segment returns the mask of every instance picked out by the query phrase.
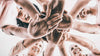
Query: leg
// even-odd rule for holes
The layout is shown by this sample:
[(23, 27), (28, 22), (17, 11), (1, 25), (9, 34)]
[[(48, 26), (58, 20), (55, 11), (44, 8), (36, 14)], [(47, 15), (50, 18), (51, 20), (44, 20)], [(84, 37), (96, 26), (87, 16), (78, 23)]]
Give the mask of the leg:
[(54, 30), (51, 34), (47, 35), (48, 44), (46, 49), (44, 53), (45, 55), (43, 56), (52, 56), (53, 53), (56, 45), (59, 44), (60, 40), (62, 36), (62, 33), (57, 31), (58, 30)]
[(93, 7), (86, 7), (81, 10), (77, 16), (78, 19), (87, 19), (88, 14), (89, 15), (93, 15), (96, 16), (98, 11), (97, 10), (97, 5)]
[(97, 8), (98, 12), (98, 13), (96, 21), (97, 24), (100, 24), (100, 0), (98, 0), (97, 6), (98, 4), (98, 10)]
[(52, 11), (55, 7), (56, 6), (58, 5), (58, 0), (51, 0), (51, 3), (50, 1), (48, 5), (47, 3), (47, 7), (46, 14), (47, 12), (46, 17), (49, 17), (50, 16)]
[(16, 44), (17, 45), (13, 47), (11, 51), (12, 51), (10, 55), (11, 56), (13, 56), (19, 53), (24, 50), (24, 49), (29, 47), (35, 43), (43, 40), (41, 39), (36, 39), (38, 40), (32, 39), (26, 39), (22, 41), (21, 41)]
[(0, 13), (0, 22), (1, 26), (4, 20), (5, 20), (5, 16), (8, 16), (5, 14), (9, 11), (7, 11), (9, 6), (6, 5), (5, 1), (0, 1), (1, 3), (2, 8), (1, 9), (2, 11)]
[(73, 18), (74, 20), (78, 14), (83, 7), (88, 4), (90, 0), (77, 0), (76, 4), (75, 5), (70, 12), (70, 13)]
[(87, 54), (83, 54), (82, 52), (84, 51), (77, 45), (72, 44), (70, 47), (70, 50), (69, 51), (71, 56), (90, 56)]
[(61, 54), (61, 56), (68, 56), (68, 54), (66, 50), (66, 46), (65, 43), (66, 37), (69, 35), (64, 31), (62, 31), (63, 33), (61, 37), (61, 39), (59, 43), (58, 44), (59, 49)]
[(57, 29), (61, 29), (66, 30), (70, 29), (72, 26), (72, 17), (69, 15), (64, 13), (63, 16), (63, 18), (61, 19), (63, 19), (59, 24)]
[(28, 56), (37, 56), (42, 52), (43, 48), (43, 41), (39, 41), (35, 43), (34, 42), (34, 46), (33, 44), (29, 49)]
[(26, 13), (27, 11), (30, 16), (31, 18), (32, 16), (32, 19), (36, 20), (35, 19), (36, 14), (40, 14), (39, 13), (30, 1), (29, 3), (29, 0), (23, 0), (25, 1), (21, 0), (14, 0), (17, 4), (21, 6), (25, 11), (26, 9)]
[(96, 55), (100, 55), (100, 50), (98, 50), (94, 44), (92, 42), (85, 38), (80, 36), (70, 34), (68, 39), (67, 40), (67, 41), (71, 41), (79, 44), (89, 49), (92, 53)]
[[(100, 26), (97, 24), (93, 24), (85, 23), (77, 21), (74, 21), (72, 27), (72, 28), (81, 32), (94, 34), (100, 34)], [(88, 32), (87, 30), (88, 28)]]
[[(61, 9), (60, 8), (58, 9), (59, 10), (59, 12), (57, 12), (53, 14), (54, 17), (51, 16), (49, 18), (48, 17), (43, 20), (41, 20), (36, 22), (33, 22), (33, 21), (30, 24), (28, 29), (29, 29), (29, 33), (30, 33), (30, 35), (32, 35), (34, 37), (38, 38), (44, 36), (48, 34), (51, 32), (56, 29), (59, 23), (63, 20), (61, 19), (62, 17), (61, 15), (64, 9), (64, 8)], [(65, 5), (63, 3), (65, 2), (63, 0), (61, 1), (61, 0), (59, 0), (59, 2), (58, 5), (62, 5), (62, 7)], [(52, 9), (52, 7), (53, 5), (52, 4), (53, 4), (53, 1), (56, 1), (56, 0), (53, 0), (52, 3), (50, 3), (50, 9)], [(38, 17), (38, 14), (36, 18), (38, 19), (39, 17)], [(56, 14), (56, 16), (54, 16), (54, 14)], [(49, 11), (49, 10), (46, 10)], [(59, 4), (59, 3), (61, 3)], [(51, 12), (50, 13), (51, 14)], [(50, 19), (52, 19), (50, 20)], [(54, 4), (55, 5), (55, 4)], [(51, 11), (51, 10), (50, 10)], [(60, 11), (61, 10), (61, 11)], [(38, 34), (37, 34), (38, 33)]]
[[(13, 5), (13, 1), (11, 0), (0, 0), (0, 27), (5, 24), (6, 20), (11, 19), (9, 20), (14, 20), (14, 19), (17, 15), (17, 11), (15, 5)], [(16, 24), (15, 20), (13, 24), (15, 25)], [(12, 14), (13, 12), (13, 16)], [(13, 9), (12, 10), (12, 8), (13, 8)]]
[(44, 56), (52, 56), (56, 45), (52, 43), (49, 42), (45, 51), (44, 52)]
[(58, 46), (60, 50), (61, 56), (68, 56), (65, 45), (64, 44), (64, 40), (62, 43), (58, 44)]
[(18, 37), (26, 38), (30, 38), (29, 34), (27, 33), (27, 29), (22, 27), (18, 27), (13, 25), (5, 25), (2, 27), (2, 31), (9, 35), (20, 36)]
[[(47, 9), (49, 10), (47, 10), (48, 12), (46, 13), (49, 13), (50, 18), (47, 19), (47, 20), (50, 25), (50, 22), (52, 22), (56, 20), (58, 20), (58, 19), (63, 17), (64, 7), (64, 1), (66, 0), (60, 0), (56, 1), (52, 1), (49, 5)], [(57, 2), (57, 6), (56, 4)], [(48, 15), (47, 16), (48, 18)], [(48, 21), (49, 20), (51, 21)], [(54, 22), (54, 24), (55, 24), (55, 23)]]
[(64, 8), (65, 4), (65, 0), (56, 0), (54, 1), (55, 0), (51, 1), (52, 2), (48, 5), (47, 9), (47, 13), (49, 13), (50, 14), (51, 12), (51, 17), (52, 15), (57, 13), (61, 16), (59, 17), (63, 17)]
[(47, 8), (47, 4), (49, 3), (49, 0), (37, 0), (37, 1), (41, 6), (42, 4), (43, 10), (43, 12), (46, 12)]

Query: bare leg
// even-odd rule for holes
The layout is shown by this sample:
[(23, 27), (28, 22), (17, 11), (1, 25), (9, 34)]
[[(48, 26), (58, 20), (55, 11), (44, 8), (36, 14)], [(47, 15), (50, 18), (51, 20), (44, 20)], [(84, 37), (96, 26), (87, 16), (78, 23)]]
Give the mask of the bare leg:
[(100, 0), (98, 0), (98, 13), (96, 23), (99, 24), (100, 24)]
[[(58, 4), (57, 7), (54, 8), (57, 9), (57, 11), (55, 11), (55, 13), (52, 13), (52, 15), (51, 15), (51, 12), (50, 12), (51, 11), (51, 8), (53, 10), (53, 8), (55, 4), (54, 4), (54, 2), (57, 2), (57, 0), (52, 0), (52, 2), (48, 5), (48, 8), (47, 8), (48, 10), (47, 11), (49, 12), (47, 14), (49, 13), (50, 15), (47, 15), (47, 17), (45, 18), (45, 20), (41, 20), (39, 22), (37, 21), (37, 23), (35, 25), (34, 22), (30, 23), (30, 25), (29, 25), (29, 33), (30, 33), (30, 35), (32, 35), (34, 37), (38, 38), (44, 36), (50, 33), (50, 32), (52, 32), (53, 30), (56, 29), (59, 23), (63, 20), (61, 18), (62, 18), (62, 14), (64, 10), (64, 7), (63, 6), (64, 6), (64, 1), (63, 0), (61, 1), (60, 0), (58, 1), (59, 2)], [(58, 5), (60, 5), (60, 7), (62, 7), (60, 8), (58, 7)], [(56, 16), (54, 16), (56, 14)], [(54, 16), (53, 18), (52, 16)], [(38, 16), (37, 16), (38, 19)], [(55, 1), (53, 2), (53, 1)], [(63, 8), (61, 9), (61, 8)], [(51, 16), (49, 17), (49, 16)], [(58, 8), (58, 9), (57, 8)], [(37, 34), (38, 33), (38, 34)]]
[[(14, 7), (13, 2), (12, 0), (0, 0), (0, 27), (5, 24), (6, 20), (9, 18), (9, 19), (13, 19), (14, 20), (14, 19), (17, 15), (18, 14), (14, 12), (18, 11), (16, 9), (16, 7)], [(13, 11), (13, 15), (11, 14)], [(14, 22), (14, 24), (16, 24), (15, 21)], [(13, 9), (14, 10), (11, 9), (12, 7)], [(12, 17), (9, 17), (10, 15)]]
[(31, 2), (28, 1), (30, 0), (14, 0), (17, 4), (21, 6), (24, 10), (26, 10), (30, 16), (31, 18), (32, 16), (32, 19), (36, 20), (35, 19), (36, 14), (40, 14), (39, 13), (36, 9)]
[(2, 10), (0, 16), (0, 23), (2, 26), (2, 22), (3, 22), (5, 18), (3, 18), (7, 15), (5, 14), (9, 11), (7, 11), (9, 6), (8, 7), (4, 1), (0, 1), (1, 2), (3, 3), (1, 4), (3, 9)]
[(37, 42), (42, 41), (42, 39), (35, 39), (37, 40), (33, 39), (25, 39), (25, 40), (18, 42), (16, 46), (12, 48), (11, 52), (12, 51), (10, 55), (11, 56), (13, 56), (21, 52), (22, 51), (26, 48), (30, 47), (32, 45)]
[(2, 31), (9, 35), (20, 36), (18, 37), (27, 38), (31, 38), (31, 36), (27, 33), (27, 29), (22, 27), (18, 27), (13, 25), (5, 25), (2, 27)]
[[(97, 24), (91, 24), (82, 22), (76, 21), (74, 21), (72, 27), (72, 28), (81, 32), (94, 34), (100, 34), (100, 26)], [(87, 30), (88, 30), (88, 31), (87, 32)]]
[(52, 43), (49, 42), (46, 49), (44, 53), (44, 56), (52, 56), (56, 45)]
[(57, 42), (59, 42), (62, 34), (58, 32), (56, 31), (58, 30), (54, 30), (52, 33), (46, 36), (48, 41), (48, 44), (46, 49), (44, 53), (44, 56), (52, 56), (56, 45), (60, 43)]
[(87, 5), (90, 0), (77, 0), (76, 4), (75, 5), (70, 12), (70, 13), (73, 18), (74, 20), (75, 18), (84, 6)]
[(35, 43), (34, 42), (34, 46), (33, 44), (28, 53), (28, 56), (37, 56), (42, 52), (43, 48), (43, 41), (39, 41)]
[[(61, 38), (62, 33), (61, 32), (57, 32), (57, 30), (54, 30), (50, 35), (48, 35), (47, 39), (48, 39), (48, 45), (47, 45), (46, 51), (44, 52), (44, 56), (52, 56), (52, 54), (53, 54), (55, 46), (60, 43), (59, 42)], [(60, 18), (63, 15), (64, 7), (63, 7), (64, 6), (64, 0), (58, 0), (58, 5), (57, 5), (58, 7), (56, 7), (54, 8), (54, 11), (59, 11), (55, 13), (54, 14), (58, 13), (60, 15)], [(50, 5), (50, 7), (47, 7), (50, 8), (50, 9), (48, 9), (49, 13), (51, 13), (52, 11), (51, 12), (49, 10), (51, 9), (53, 9), (52, 7), (53, 3), (48, 5)], [(59, 4), (60, 6), (58, 6)], [(53, 21), (52, 19), (51, 20)], [(60, 7), (60, 6), (62, 6)], [(61, 7), (62, 7), (62, 8)]]
[(68, 35), (64, 32), (66, 31), (61, 31), (62, 33), (60, 37), (61, 38), (57, 45), (59, 48), (61, 56), (68, 56), (66, 49), (65, 41), (67, 36)]
[(82, 9), (81, 11), (77, 16), (78, 19), (85, 19), (86, 20), (88, 15), (92, 15), (96, 16), (98, 11), (97, 10), (97, 5), (93, 7), (89, 7), (89, 6)]
[(75, 35), (70, 34), (68, 39), (67, 40), (67, 41), (71, 41), (79, 44), (89, 49), (92, 53), (96, 55), (100, 55), (100, 50), (98, 50), (94, 44), (92, 44), (94, 43), (89, 40), (83, 37)]
[(61, 19), (63, 19), (59, 24), (57, 29), (61, 29), (66, 30), (70, 29), (72, 26), (72, 17), (69, 15), (64, 13), (63, 16), (63, 18)]
[(58, 46), (60, 50), (61, 56), (68, 56), (65, 45), (64, 44), (64, 40), (62, 43), (58, 44)]
[(71, 56), (90, 56), (87, 54), (83, 54), (82, 52), (84, 51), (77, 45), (72, 44), (69, 48), (71, 49), (69, 51)]
[(43, 12), (46, 12), (47, 8), (47, 4), (49, 3), (49, 0), (37, 0), (37, 1), (41, 6), (42, 4), (43, 10)]
[[(77, 30), (82, 32), (95, 34), (100, 33), (100, 32), (99, 29), (100, 31), (100, 26), (95, 24), (81, 23), (83, 22), (74, 21), (72, 24), (73, 29)], [(91, 0), (78, 0), (70, 13), (73, 18), (74, 18), (78, 15), (76, 14), (79, 13), (82, 8), (87, 4), (89, 4), (87, 3)], [(88, 31), (85, 30), (88, 29)]]
[[(36, 10), (33, 6), (28, 0), (23, 0), (25, 1), (21, 0), (15, 0), (15, 2), (23, 7), (23, 9), (25, 9), (29, 14), (32, 18), (32, 19), (36, 19), (34, 20), (32, 20), (29, 25), (28, 29), (28, 33), (29, 32), (31, 36), (38, 38), (39, 38), (46, 35), (51, 32), (57, 27), (58, 23), (62, 22), (61, 21), (61, 16), (58, 15), (56, 18), (52, 18), (54, 19), (58, 19), (53, 22), (49, 24), (50, 20), (47, 22), (47, 20), (48, 18), (44, 19), (46, 20), (39, 20), (41, 21), (38, 20), (39, 16), (38, 12)], [(59, 20), (59, 18), (60, 18), (60, 19)], [(51, 21), (52, 21), (52, 20), (51, 19)], [(53, 23), (55, 24), (52, 24)], [(37, 33), (38, 33), (38, 34), (37, 35)]]

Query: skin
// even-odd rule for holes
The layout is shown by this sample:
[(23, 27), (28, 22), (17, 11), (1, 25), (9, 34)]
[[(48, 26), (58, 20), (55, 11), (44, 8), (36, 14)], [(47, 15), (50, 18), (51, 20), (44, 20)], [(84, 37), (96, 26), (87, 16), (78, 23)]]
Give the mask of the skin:
[[(54, 30), (52, 33), (49, 34), (49, 35), (47, 35), (48, 43), (47, 47), (44, 53), (44, 56), (52, 56), (56, 45), (58, 45), (59, 42), (61, 38), (62, 35), (62, 33), (58, 32), (57, 30)], [(64, 52), (65, 50), (64, 50), (65, 47), (63, 45), (62, 46), (59, 46), (59, 48), (61, 52), (60, 52), (62, 54), (62, 56), (67, 56), (67, 53), (66, 52)], [(58, 6), (60, 2), (62, 3), (64, 2), (64, 0), (61, 1), (58, 1)], [(63, 9), (62, 10), (58, 11), (59, 14), (62, 14), (62, 12), (61, 11), (63, 11)], [(48, 9), (49, 12), (50, 12)], [(55, 9), (57, 9), (55, 8)], [(56, 35), (56, 34), (58, 34)], [(50, 4), (51, 5), (51, 4)], [(63, 7), (63, 6), (62, 6)], [(48, 7), (49, 8), (49, 7)], [(58, 7), (59, 8), (59, 7)], [(52, 11), (51, 11), (52, 12)], [(57, 36), (58, 35), (58, 36)], [(64, 52), (64, 53), (63, 52)]]
[[(73, 20), (72, 27), (74, 29), (84, 33), (96, 34), (100, 34), (100, 30), (99, 32), (100, 28), (99, 24), (93, 24), (85, 23)], [(88, 4), (90, 0), (78, 0), (75, 5), (70, 12), (71, 15), (73, 19), (77, 16), (77, 14), (81, 11), (84, 6)], [(88, 29), (90, 31), (85, 30)], [(93, 30), (94, 29), (96, 30)]]
[(88, 15), (92, 15), (96, 16), (98, 11), (97, 10), (97, 4), (95, 7), (85, 8), (83, 8), (79, 14), (78, 16), (77, 14), (77, 18), (80, 19), (86, 19)]
[[(99, 27), (98, 25), (92, 25), (92, 29), (91, 26), (91, 24), (90, 24), (79, 22), (78, 23), (74, 22), (73, 25), (73, 29), (75, 29), (82, 32), (89, 33), (100, 33), (96, 31), (100, 28)], [(86, 5), (88, 1), (84, 1), (83, 5), (84, 4), (84, 7)], [(86, 28), (90, 29), (90, 31), (88, 32), (85, 30), (83, 29)], [(34, 31), (31, 32), (30, 30), (31, 35), (35, 37), (37, 37), (33, 35), (36, 33), (31, 33)], [(79, 12), (75, 11), (75, 15)], [(81, 0), (80, 2), (76, 2), (80, 4), (81, 4)], [(83, 4), (81, 7), (80, 5), (79, 8), (82, 8)], [(77, 7), (79, 6), (75, 5), (75, 7)], [(72, 12), (69, 12), (73, 14), (73, 10)], [(91, 30), (93, 29), (98, 29), (96, 30)], [(83, 28), (80, 28), (81, 25)], [(28, 28), (33, 29), (31, 27)], [(75, 16), (73, 15), (72, 15), (73, 17)], [(77, 24), (80, 23), (82, 24)], [(75, 9), (77, 8), (73, 8)], [(77, 13), (76, 14), (76, 12), (77, 12)], [(52, 21), (53, 21), (53, 20), (52, 19)], [(62, 25), (63, 25), (63, 24), (62, 23)], [(75, 25), (77, 26), (74, 26)], [(96, 26), (96, 27), (95, 28), (95, 26)], [(42, 32), (42, 31), (41, 30), (41, 32)], [(41, 36), (41, 35), (40, 34), (40, 36)]]
[(28, 16), (28, 12), (27, 14), (24, 9), (21, 9), (17, 8), (18, 14), (16, 18), (17, 18), (26, 23), (30, 23), (29, 22), (31, 19), (29, 15)]
[[(13, 1), (11, 0), (0, 0), (0, 27), (2, 27), (5, 23), (6, 19), (11, 18), (15, 18), (16, 17), (16, 13), (14, 12), (16, 12), (16, 8), (12, 5)], [(12, 15), (10, 14), (13, 12), (14, 14), (13, 13), (12, 17), (8, 17)], [(11, 9), (13, 6), (13, 10)], [(11, 10), (12, 10), (12, 11), (11, 11)]]
[[(82, 22), (76, 21), (74, 21), (72, 28), (79, 31), (84, 33), (95, 34), (100, 34), (100, 30), (99, 32), (100, 28), (99, 24), (91, 24)], [(88, 30), (89, 31), (86, 30), (87, 28)], [(94, 30), (93, 31), (93, 29), (94, 29)]]
[(58, 47), (60, 51), (61, 56), (68, 56), (68, 52), (66, 50), (65, 42), (67, 35), (66, 36), (64, 30), (63, 33), (61, 37), (61, 39), (58, 44)]
[[(52, 45), (53, 47), (50, 48), (49, 50), (52, 50), (52, 52), (47, 51), (46, 55), (52, 54), (53, 51), (55, 47), (55, 44), (59, 43), (59, 38), (61, 37), (59, 36), (57, 41), (53, 41), (54, 39), (51, 38), (51, 40), (49, 39), (50, 41), (49, 41), (49, 46), (50, 44), (54, 44)], [(95, 54), (99, 54), (99, 51), (98, 52), (96, 52), (96, 49), (94, 50), (91, 46), (88, 46), (89, 44), (87, 44), (87, 46), (83, 45), (82, 43), (76, 41), (78, 41), (78, 38), (76, 38), (76, 40), (70, 40), (75, 42), (75, 41), (80, 44), (88, 48)], [(77, 11), (73, 14), (72, 15), (74, 19), (74, 15), (76, 16), (78, 12)], [(86, 6), (87, 2), (85, 3)], [(81, 4), (82, 2), (78, 4)], [(51, 36), (54, 36), (51, 34)], [(79, 38), (79, 40), (82, 40)], [(83, 1), (84, 2), (84, 1)], [(83, 6), (83, 5), (82, 5)], [(77, 7), (77, 6), (76, 6)], [(80, 8), (80, 7), (79, 8)], [(73, 11), (72, 11), (73, 12)], [(61, 35), (61, 34), (60, 34)], [(83, 42), (84, 42), (84, 41)]]
[[(95, 24), (96, 25), (88, 24), (88, 23), (77, 22), (77, 21), (75, 21), (72, 23), (72, 28), (73, 28), (82, 32), (85, 32), (85, 33), (99, 33), (99, 31), (97, 31), (97, 30), (100, 30), (99, 26)], [(77, 43), (87, 48), (93, 52), (94, 55), (100, 55), (100, 51), (95, 46), (92, 42), (91, 44), (85, 41), (86, 39), (84, 39), (84, 37), (83, 38), (79, 36), (72, 35), (71, 33), (69, 39), (67, 41), (70, 41), (71, 40), (73, 42)], [(85, 0), (83, 1), (83, 0), (78, 0), (73, 8), (73, 10), (72, 9), (70, 13), (73, 18), (73, 20), (76, 17), (77, 14), (90, 0)], [(86, 29), (89, 29), (89, 31), (84, 30), (86, 28)], [(87, 45), (84, 45), (83, 43), (86, 43)], [(93, 29), (95, 29), (94, 32)], [(98, 29), (96, 30), (96, 29)], [(75, 40), (75, 39), (77, 39)], [(82, 27), (82, 28), (81, 28)], [(91, 27), (92, 27), (92, 28)], [(91, 29), (90, 28), (91, 28)], [(91, 42), (91, 41), (90, 41)]]
[[(2, 31), (9, 35), (12, 35), (24, 38), (32, 38), (27, 32), (27, 28), (19, 27), (12, 25), (6, 25), (2, 27)], [(20, 35), (20, 33), (21, 33), (21, 34)]]
[(72, 55), (70, 56), (88, 56), (88, 54), (83, 54), (82, 51), (84, 50), (80, 49), (81, 48), (77, 45), (72, 44), (70, 47), (70, 52)]
[(69, 36), (67, 40), (68, 41), (74, 42), (79, 44), (87, 48), (95, 55), (100, 55), (100, 50), (97, 49), (94, 43), (84, 37), (79, 36), (71, 34), (69, 34)]
[[(70, 22), (71, 22), (71, 19), (70, 16), (66, 15), (65, 13), (63, 18), (63, 21), (59, 24), (59, 26), (58, 26), (59, 29), (62, 29), (62, 28), (65, 29), (69, 27), (70, 28), (71, 24)], [(58, 13), (53, 14), (52, 16), (50, 16), (52, 18), (52, 17), (57, 16), (57, 17), (52, 19), (47, 22), (49, 25), (48, 27), (52, 27), (51, 29), (49, 29), (49, 32), (54, 30), (56, 27), (57, 24), (55, 23), (58, 22), (59, 23), (60, 19), (56, 20), (57, 18), (59, 18)], [(31, 27), (31, 24), (34, 22), (30, 23), (30, 24), (29, 26), (28, 29), (32, 29), (32, 30), (28, 30), (29, 33), (30, 33), (30, 35), (32, 35), (32, 37), (34, 38), (34, 37), (39, 37), (39, 36), (41, 37), (43, 34), (41, 34), (41, 32), (43, 33), (43, 31), (45, 31), (47, 28), (45, 27), (41, 29), (41, 28), (40, 29), (41, 31), (40, 31), (40, 34), (38, 34), (38, 36), (34, 36), (35, 33), (37, 33), (38, 30), (35, 29), (35, 25), (34, 28), (32, 28), (33, 26)], [(11, 29), (10, 32), (12, 32), (14, 34)], [(56, 22), (52, 23), (55, 20)], [(37, 31), (35, 32), (34, 29)], [(10, 28), (10, 27), (7, 27), (7, 28)], [(19, 27), (16, 27), (16, 29)], [(60, 12), (61, 14), (63, 13)], [(3, 28), (4, 31), (5, 29)], [(68, 20), (67, 18), (69, 18)], [(39, 20), (38, 18), (37, 20)], [(13, 31), (15, 31), (14, 29)], [(21, 30), (24, 31), (24, 30)], [(27, 32), (26, 30), (25, 31)], [(38, 16), (36, 18), (37, 18)], [(52, 24), (50, 25), (50, 24)], [(43, 27), (41, 26), (41, 27)], [(15, 35), (17, 34), (17, 33)], [(66, 21), (66, 22), (65, 22)], [(42, 22), (41, 22), (42, 23)], [(44, 22), (43, 22), (44, 23)], [(45, 26), (46, 26), (46, 25)], [(40, 27), (40, 26), (39, 27)], [(53, 26), (53, 27), (52, 26)], [(12, 28), (12, 27), (11, 27)], [(39, 33), (39, 32), (38, 33)]]
[[(19, 4), (21, 7), (24, 8), (24, 10), (26, 10), (32, 19), (29, 25), (29, 24), (28, 31), (32, 37), (33, 36), (34, 38), (38, 38), (43, 36), (46, 35), (54, 30), (57, 27), (57, 24), (61, 21), (61, 19), (58, 19), (58, 21), (57, 22), (54, 21), (55, 23), (54, 25), (50, 25), (54, 22), (51, 23), (49, 23), (50, 22), (50, 20), (49, 21), (47, 21), (48, 18), (45, 19), (43, 20), (38, 21), (38, 16), (39, 16), (39, 14), (36, 9), (34, 7), (28, 0), (22, 1), (22, 0), (15, 0), (16, 3)], [(38, 29), (36, 30), (36, 28), (38, 28), (38, 27), (43, 27), (44, 29), (41, 29), (39, 28), (39, 30)], [(53, 28), (52, 30), (48, 31), (48, 29)], [(37, 37), (36, 33), (40, 33)], [(33, 30), (36, 30), (36, 31), (33, 32)], [(53, 19), (57, 19), (57, 18), (53, 18)], [(58, 18), (61, 16), (58, 16)], [(46, 23), (46, 21), (48, 22)], [(46, 24), (44, 25), (44, 23)], [(39, 26), (41, 24), (41, 26)], [(29, 8), (29, 7), (31, 7)], [(33, 16), (33, 15), (35, 15)], [(43, 31), (45, 31), (43, 32)], [(37, 19), (37, 20), (36, 19)], [(37, 22), (37, 23), (36, 22)], [(48, 25), (49, 24), (49, 25)], [(44, 27), (43, 26), (44, 26)], [(41, 33), (42, 32), (42, 33)], [(42, 33), (43, 33), (43, 34)]]
[(42, 4), (43, 10), (43, 12), (46, 12), (47, 8), (47, 4), (50, 2), (47, 0), (37, 0), (37, 1), (41, 6)]
[(98, 12), (96, 23), (99, 24), (100, 24), (100, 0), (96, 0), (98, 1), (98, 10), (97, 8)]
[(74, 6), (70, 12), (70, 14), (73, 18), (74, 20), (78, 14), (81, 10), (82, 8), (88, 4), (90, 0), (77, 0), (76, 4)]
[[(82, 25), (85, 29), (84, 25), (85, 26), (85, 23), (77, 24), (79, 23), (73, 23), (73, 25), (76, 24), (74, 25), (78, 25), (77, 26), (73, 26), (74, 29), (84, 32), (87, 32), (85, 30), (81, 29), (80, 29), (79, 25)], [(86, 25), (86, 28), (89, 28), (89, 30), (91, 26), (91, 24), (88, 25), (87, 23), (88, 26), (90, 26), (90, 27), (87, 27)], [(93, 29), (96, 28), (94, 24), (93, 26)], [(97, 25), (98, 30), (99, 28), (98, 27), (100, 26)], [(95, 32), (97, 31), (93, 31), (92, 33)], [(91, 31), (89, 32), (91, 33)], [(86, 3), (87, 5), (87, 2)], [(76, 7), (77, 7), (77, 6), (76, 5)], [(76, 29), (76, 27), (77, 27), (77, 28)], [(91, 28), (91, 30), (92, 30), (92, 29)]]
[[(50, 43), (50, 42), (49, 42)], [(47, 52), (48, 53), (48, 52)], [(50, 53), (50, 52), (49, 52)], [(49, 54), (50, 55), (50, 54)]]
[[(52, 56), (53, 53), (56, 46), (58, 46), (60, 51), (60, 54), (63, 56), (67, 56), (67, 52), (65, 48), (64, 41), (62, 38), (65, 38), (63, 36), (63, 32), (61, 31), (60, 33), (59, 30), (54, 30), (54, 32), (47, 36), (48, 42), (47, 48), (46, 49), (44, 53), (44, 56), (48, 56), (46, 55)], [(62, 40), (62, 41), (61, 42), (61, 40)]]
[[(38, 45), (42, 45), (41, 43), (38, 43), (44, 41), (41, 39), (33, 39), (29, 38), (31, 39), (25, 39), (17, 43), (16, 46), (13, 47), (11, 51), (12, 51), (10, 54), (10, 56), (13, 56), (18, 54), (22, 51), (31, 46), (30, 51), (29, 49), (29, 54), (33, 54), (37, 55), (41, 52), (40, 51), (36, 52), (38, 51), (32, 53), (32, 48), (36, 49), (38, 49), (34, 47), (37, 47), (40, 49), (42, 48), (42, 46), (40, 47), (39, 48)], [(35, 44), (38, 44), (37, 46)]]
[(35, 43), (29, 51), (28, 56), (38, 56), (38, 54), (42, 51), (43, 45), (42, 41), (40, 42)]

